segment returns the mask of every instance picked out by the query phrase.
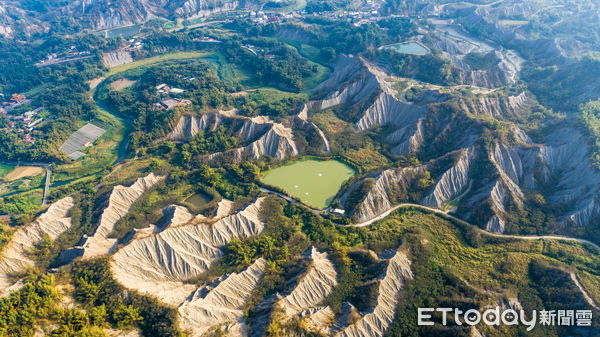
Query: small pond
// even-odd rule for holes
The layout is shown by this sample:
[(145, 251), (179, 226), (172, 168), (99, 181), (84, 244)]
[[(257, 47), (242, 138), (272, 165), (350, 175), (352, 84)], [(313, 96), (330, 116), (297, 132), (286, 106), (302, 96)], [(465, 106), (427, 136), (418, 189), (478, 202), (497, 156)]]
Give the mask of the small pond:
[(196, 193), (186, 198), (183, 202), (184, 204), (194, 212), (196, 212), (208, 204), (212, 199), (213, 198), (209, 195), (204, 193), (199, 192), (201, 193)]
[(389, 45), (382, 47), (386, 49), (391, 49), (400, 53), (407, 54), (416, 55), (420, 56), (425, 55), (429, 53), (429, 49), (417, 42), (407, 42)]
[(132, 25), (134, 26), (129, 26), (116, 28), (104, 31), (104, 34), (106, 38), (112, 38), (119, 37), (128, 38), (133, 36), (137, 34), (141, 31), (141, 25)]
[(321, 209), (326, 208), (335, 196), (342, 185), (355, 174), (354, 169), (341, 161), (335, 160), (302, 159), (280, 167), (274, 168), (266, 172), (262, 180), (264, 183), (284, 189), (288, 194), (310, 206)]

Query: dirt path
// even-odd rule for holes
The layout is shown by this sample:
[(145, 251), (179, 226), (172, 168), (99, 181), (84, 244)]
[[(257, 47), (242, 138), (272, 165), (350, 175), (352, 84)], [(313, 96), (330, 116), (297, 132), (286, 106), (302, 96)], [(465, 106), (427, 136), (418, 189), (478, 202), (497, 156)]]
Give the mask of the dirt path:
[(4, 178), (4, 180), (8, 181), (12, 181), (20, 179), (26, 177), (35, 176), (40, 174), (44, 171), (41, 167), (35, 166), (19, 166), (21, 167), (17, 167), (7, 174)]
[(587, 303), (594, 308), (600, 311), (600, 309), (596, 304), (592, 298), (587, 292), (581, 284), (574, 273), (570, 273), (570, 276), (575, 285), (578, 287), (584, 298)]

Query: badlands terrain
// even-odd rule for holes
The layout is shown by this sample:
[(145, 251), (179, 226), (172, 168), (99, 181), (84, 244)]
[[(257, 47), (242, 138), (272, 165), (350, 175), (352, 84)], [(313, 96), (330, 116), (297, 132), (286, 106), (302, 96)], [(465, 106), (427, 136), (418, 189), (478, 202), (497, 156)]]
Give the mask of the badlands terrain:
[[(380, 337), (393, 336), (591, 336), (600, 335), (600, 76), (598, 3), (593, 1), (343, 1), (239, 1), (88, 0), (84, 1), (0, 1), (0, 92), (3, 98), (0, 129), (0, 336), (287, 336)], [(588, 325), (541, 325), (528, 332), (526, 325), (443, 324), (438, 314), (432, 326), (419, 326), (417, 312), (420, 307), (449, 307), (462, 309), (579, 310), (593, 313)], [(82, 158), (72, 160), (58, 150), (70, 134), (89, 122), (106, 131), (81, 149)], [(7, 179), (4, 172), (28, 166), (46, 174)], [(290, 168), (286, 181), (266, 179), (273, 171)], [(323, 202), (312, 203), (312, 192)], [(338, 171), (346, 178), (330, 179)], [(320, 165), (335, 163), (329, 171)]]

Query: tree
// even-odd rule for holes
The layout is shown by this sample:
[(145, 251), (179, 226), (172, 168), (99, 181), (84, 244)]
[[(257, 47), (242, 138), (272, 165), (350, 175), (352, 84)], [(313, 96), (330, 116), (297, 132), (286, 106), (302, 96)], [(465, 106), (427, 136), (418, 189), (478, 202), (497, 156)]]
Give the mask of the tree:
[(88, 281), (84, 278), (78, 278), (76, 282), (77, 287), (74, 295), (77, 300), (85, 304), (91, 305), (95, 302), (99, 295), (101, 287), (101, 285), (97, 283)]
[(142, 320), (142, 318), (139, 313), (138, 309), (133, 306), (129, 305), (120, 304), (113, 312), (113, 319), (116, 323), (117, 327), (122, 328), (133, 327), (137, 323)]
[(228, 264), (233, 265), (249, 266), (253, 261), (256, 254), (256, 250), (254, 246), (237, 239), (234, 239), (228, 243), (225, 247), (225, 258)]

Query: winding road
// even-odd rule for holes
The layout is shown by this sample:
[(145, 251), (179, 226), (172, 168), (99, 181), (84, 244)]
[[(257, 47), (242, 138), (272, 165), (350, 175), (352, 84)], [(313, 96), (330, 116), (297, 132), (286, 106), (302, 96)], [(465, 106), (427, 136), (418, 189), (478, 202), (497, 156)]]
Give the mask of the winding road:
[[(600, 246), (588, 240), (576, 238), (557, 235), (542, 235), (538, 236), (530, 235), (514, 235), (490, 232), (482, 229), (475, 225), (449, 214), (445, 211), (435, 208), (417, 204), (407, 203), (397, 205), (373, 218), (367, 221), (361, 223), (345, 225), (352, 227), (363, 227), (368, 226), (386, 217), (395, 211), (401, 208), (415, 208), (427, 211), (435, 214), (447, 220), (455, 222), (473, 228), (482, 234), (494, 237), (525, 240), (553, 240), (577, 242), (590, 246), (599, 251), (600, 251)], [(278, 196), (293, 204), (302, 205), (310, 209), (315, 214), (321, 216), (323, 211), (309, 207), (297, 200), (283, 193), (271, 190), (264, 187), (259, 187), (262, 192)], [(596, 310), (600, 309), (593, 299), (579, 281), (574, 273), (569, 273), (575, 285), (580, 291), (586, 302)]]
[[(399, 208), (415, 208), (431, 212), (447, 220), (453, 221), (476, 229), (481, 234), (494, 237), (527, 240), (553, 240), (577, 242), (588, 245), (600, 251), (600, 246), (588, 240), (576, 238), (557, 235), (543, 235), (539, 236), (529, 235), (514, 235), (490, 232), (482, 229), (472, 224), (449, 214), (445, 211), (430, 207), (416, 204), (404, 203), (396, 206), (387, 211), (384, 212), (372, 219), (358, 224), (352, 224), (347, 226), (362, 227), (370, 225), (377, 221), (386, 217)], [(569, 274), (574, 284), (579, 290), (587, 303), (598, 311), (600, 308), (579, 281), (575, 273), (571, 272)]]
[[(393, 212), (401, 208), (416, 208), (430, 212), (440, 216), (448, 220), (452, 221), (474, 228), (484, 235), (495, 237), (516, 239), (529, 240), (553, 240), (577, 242), (588, 245), (600, 251), (600, 246), (595, 243), (588, 240), (577, 238), (558, 235), (542, 235), (538, 236), (534, 235), (516, 235), (490, 232), (482, 229), (477, 226), (452, 215), (445, 211), (435, 208), (418, 204), (408, 203), (403, 203), (395, 206), (371, 219), (361, 223), (345, 225), (352, 227), (363, 227), (368, 226), (388, 216)], [(278, 196), (293, 204), (300, 205), (306, 207), (316, 214), (320, 215), (325, 211), (312, 208), (293, 198), (283, 193), (272, 190), (265, 187), (259, 187), (261, 192)]]
[(547, 239), (551, 240), (572, 241), (589, 245), (600, 251), (600, 246), (588, 240), (564, 236), (558, 235), (542, 235), (538, 236), (534, 235), (515, 235), (491, 232), (482, 229), (477, 226), (467, 222), (450, 214), (446, 211), (431, 207), (409, 203), (403, 203), (393, 207), (390, 209), (367, 221), (361, 223), (348, 225), (348, 226), (359, 227), (368, 226), (386, 217), (399, 208), (416, 208), (437, 214), (446, 219), (468, 226), (475, 228), (482, 234), (495, 237), (529, 240), (542, 240)]

